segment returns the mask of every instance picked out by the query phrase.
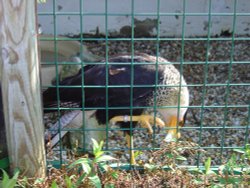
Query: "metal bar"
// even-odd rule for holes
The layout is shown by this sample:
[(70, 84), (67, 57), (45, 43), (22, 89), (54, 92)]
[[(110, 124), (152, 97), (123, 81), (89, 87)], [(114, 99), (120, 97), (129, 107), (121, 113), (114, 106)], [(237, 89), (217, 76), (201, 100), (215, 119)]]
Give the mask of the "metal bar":
[(105, 59), (106, 75), (105, 79), (106, 79), (105, 85), (106, 95), (106, 104), (105, 108), (106, 118), (106, 145), (105, 149), (108, 150), (109, 148), (109, 140), (108, 136), (109, 134), (108, 129), (109, 124), (108, 120), (109, 112), (108, 113), (109, 107), (108, 98), (109, 80), (109, 56), (108, 52), (109, 52), (108, 44), (109, 40), (108, 35), (108, 15), (109, 17), (108, 10), (108, 0), (105, 0)]
[(185, 43), (184, 38), (186, 29), (185, 25), (186, 21), (186, 0), (183, 0), (182, 9), (183, 9), (182, 20), (182, 32), (181, 37), (182, 35), (181, 45), (181, 49), (180, 66), (180, 75), (179, 77), (180, 83), (178, 87), (179, 89), (178, 101), (178, 105), (177, 110), (178, 108), (177, 115), (177, 134), (179, 131), (179, 122), (180, 108), (181, 110), (180, 103), (181, 90), (182, 84), (183, 67), (184, 56), (185, 54)]
[[(86, 127), (86, 115), (84, 111), (85, 101), (85, 96), (84, 85), (85, 81), (84, 76), (84, 67), (86, 66), (82, 65), (86, 63), (81, 61), (83, 61), (83, 44), (84, 40), (83, 31), (83, 21), (84, 23), (83, 14), (83, 0), (80, 0), (79, 2), (80, 10), (79, 10), (81, 14), (80, 17), (80, 44), (81, 42), (80, 51), (81, 66), (82, 72), (82, 82), (81, 86), (82, 90), (82, 126), (81, 126), (83, 131), (85, 131)], [(86, 138), (84, 133), (82, 136), (83, 144), (82, 142), (83, 148), (83, 152), (85, 152), (87, 147), (87, 143)], [(74, 63), (70, 62), (71, 65), (74, 65), (72, 64)], [(79, 63), (76, 63), (76, 65), (79, 65)]]
[[(182, 38), (177, 36), (178, 37), (159, 37), (158, 40), (161, 41), (183, 41), (181, 40), (188, 41), (207, 41), (207, 38), (205, 37), (186, 37)], [(210, 41), (231, 41), (231, 38), (229, 37), (212, 37), (211, 36)], [(134, 41), (157, 41), (156, 37), (152, 37), (142, 38), (144, 37), (138, 38), (134, 37)], [(84, 41), (105, 41), (105, 37), (88, 37), (90, 38), (85, 38)], [(131, 39), (130, 38), (126, 38), (120, 37), (118, 38), (109, 38), (109, 41), (131, 41)], [(71, 41), (82, 40), (79, 38), (71, 38), (73, 39), (67, 38), (55, 38), (55, 40), (64, 41)], [(235, 41), (246, 41), (250, 40), (250, 37), (243, 37), (237, 36), (239, 37), (235, 38)], [(41, 37), (40, 40), (45, 41), (49, 41), (54, 39), (50, 37), (49, 37)]]
[[(203, 106), (205, 108), (248, 108), (249, 105), (218, 105), (215, 105), (211, 106)], [(59, 107), (57, 108), (43, 108), (46, 110), (80, 110), (83, 108), (78, 108), (74, 107), (74, 108)], [(198, 105), (193, 105), (195, 106), (180, 106), (180, 108), (198, 108), (198, 109), (202, 107), (202, 106)], [(105, 109), (105, 107), (97, 107), (89, 108), (85, 107), (84, 110), (90, 110)], [(123, 106), (125, 107), (109, 107), (109, 109), (129, 109), (132, 107), (126, 106), (128, 107)], [(156, 106), (156, 108), (176, 108), (179, 106)], [(152, 107), (153, 106), (141, 106), (139, 107), (135, 107), (133, 108), (140, 109), (144, 109)]]
[[(195, 62), (187, 61), (183, 61), (182, 64), (185, 65), (196, 65), (213, 64), (230, 64), (230, 62), (228, 61), (199, 61)], [(56, 64), (61, 65), (78, 65), (81, 63), (75, 62), (59, 62)], [(84, 62), (84, 65), (97, 65), (97, 64), (101, 65), (106, 64), (103, 62)], [(118, 65), (116, 64), (123, 65), (128, 65), (128, 63), (126, 62), (109, 62), (109, 65)], [(232, 64), (250, 64), (250, 61), (233, 61)], [(152, 62), (143, 62), (137, 63), (139, 62), (134, 62), (134, 65), (141, 64), (150, 64), (154, 65), (156, 63)], [(55, 62), (42, 62), (42, 65), (54, 65), (57, 63)], [(181, 63), (179, 62), (171, 62), (171, 64), (175, 64), (178, 65)], [(165, 63), (158, 62), (158, 65), (165, 64), (167, 64), (167, 62)]]
[[(234, 9), (233, 24), (232, 37), (231, 41), (232, 45), (231, 46), (230, 59), (230, 63), (228, 69), (229, 69), (228, 74), (227, 84), (226, 88), (225, 105), (226, 107), (224, 109), (224, 118), (223, 127), (227, 126), (226, 125), (226, 122), (228, 118), (228, 106), (229, 100), (230, 86), (232, 74), (232, 63), (234, 56), (234, 48), (235, 38), (236, 20), (237, 2), (237, 0), (234, 0)], [(222, 162), (224, 148), (225, 142), (225, 129), (222, 129), (221, 149), (220, 152), (221, 155), (220, 162)]]
[[(205, 96), (207, 92), (207, 88), (208, 70), (208, 66), (207, 61), (208, 63), (209, 54), (208, 56), (210, 46), (211, 26), (211, 9), (212, 5), (211, 0), (209, 0), (208, 11), (209, 12), (208, 19), (208, 29), (207, 33), (208, 37), (207, 36), (206, 53), (206, 59), (203, 73), (204, 75), (202, 90), (202, 102), (200, 116), (200, 120), (199, 137), (199, 145), (203, 144), (202, 143), (202, 136), (203, 128), (204, 110), (205, 100)], [(198, 152), (197, 160), (196, 163), (197, 167), (199, 167), (201, 155), (201, 152)]]
[[(163, 85), (159, 84), (157, 85), (135, 85), (133, 86), (138, 88), (142, 87), (173, 87), (180, 86), (178, 85)], [(81, 88), (81, 86), (80, 85), (70, 86), (60, 85), (56, 86), (52, 85), (45, 85), (42, 87), (49, 87), (54, 88), (52, 87), (65, 88)], [(215, 87), (224, 86), (228, 86), (228, 84), (220, 83), (214, 84), (206, 84), (207, 87)], [(184, 84), (180, 87), (201, 87), (204, 85), (202, 84)], [(229, 86), (250, 86), (250, 83), (230, 83)], [(128, 85), (123, 85), (119, 86), (115, 85), (109, 85), (106, 87), (111, 88), (126, 88), (131, 87)], [(86, 88), (105, 88), (105, 86), (101, 85), (89, 85), (85, 86), (82, 87)]]
[[(155, 78), (155, 84), (154, 91), (156, 94), (157, 86), (159, 84), (158, 75), (159, 59), (159, 54), (160, 43), (159, 39), (160, 35), (160, 13), (159, 15), (160, 9), (160, 0), (157, 0), (157, 24), (156, 45), (156, 58), (155, 67), (156, 71)], [(153, 105), (154, 119), (154, 125), (156, 124), (157, 110), (156, 105), (157, 107), (157, 99), (155, 94), (154, 96), (153, 101), (154, 107)], [(155, 130), (155, 126), (153, 129), (153, 141), (152, 148), (155, 148), (156, 146), (156, 141)]]
[[(131, 3), (131, 75), (130, 92), (130, 131), (130, 143), (131, 143), (129, 148), (130, 154), (130, 169), (132, 166), (131, 161), (132, 156), (132, 152), (134, 152), (133, 135), (132, 117), (133, 113), (133, 96), (134, 76), (134, 43), (134, 26), (135, 28), (134, 21), (134, 13), (135, 15), (134, 8), (134, 0), (132, 0)], [(133, 145), (133, 149), (132, 147)]]
[[(82, 12), (64, 12), (60, 11), (55, 13), (56, 16), (105, 16), (106, 12), (100, 13)], [(163, 12), (156, 13), (152, 12), (154, 13), (133, 13), (134, 16), (148, 16), (157, 17), (158, 13), (159, 15), (160, 16), (183, 16), (183, 13), (179, 12), (167, 13), (161, 13)], [(250, 13), (246, 12), (248, 13), (218, 13), (214, 12), (210, 14), (212, 15), (210, 16), (235, 16), (233, 15), (240, 16), (250, 16)], [(209, 16), (209, 13), (191, 13), (187, 12), (186, 11), (185, 16)], [(126, 16), (130, 15), (131, 16), (133, 14), (123, 13), (108, 13), (109, 16)], [(37, 14), (40, 16), (47, 16), (54, 15), (54, 12), (49, 12), (41, 12)]]
[[(55, 63), (56, 79), (56, 86), (57, 104), (57, 113), (59, 117), (61, 117), (61, 113), (59, 108), (58, 108), (60, 105), (60, 93), (58, 85), (59, 85), (60, 81), (58, 77), (59, 73), (59, 68), (57, 63), (58, 61), (58, 49), (57, 40), (54, 39), (56, 38), (53, 38), (54, 42), (54, 52), (55, 50), (54, 58), (56, 65)], [(54, 25), (53, 23), (54, 35), (53, 37), (57, 36), (57, 23), (56, 6), (56, 0), (53, 0), (53, 19)], [(58, 127), (59, 136), (60, 138), (62, 137), (61, 132), (61, 123), (59, 120), (59, 129)], [(60, 150), (61, 151), (62, 149), (62, 140), (60, 139), (59, 144)], [(62, 153), (62, 152), (60, 152), (60, 160), (61, 162), (63, 158)], [(62, 165), (62, 163), (59, 164)]]

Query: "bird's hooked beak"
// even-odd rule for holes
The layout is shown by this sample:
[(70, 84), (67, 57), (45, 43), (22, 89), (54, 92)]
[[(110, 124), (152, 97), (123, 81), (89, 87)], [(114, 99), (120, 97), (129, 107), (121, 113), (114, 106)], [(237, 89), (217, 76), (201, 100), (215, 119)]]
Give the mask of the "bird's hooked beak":
[(179, 120), (179, 122), (176, 116), (171, 116), (170, 119), (170, 121), (165, 125), (171, 128), (169, 129), (167, 134), (164, 140), (165, 142), (169, 142), (175, 140), (175, 139), (179, 139), (181, 136), (181, 135), (178, 129), (178, 126), (182, 126), (184, 125), (184, 121), (183, 120)]

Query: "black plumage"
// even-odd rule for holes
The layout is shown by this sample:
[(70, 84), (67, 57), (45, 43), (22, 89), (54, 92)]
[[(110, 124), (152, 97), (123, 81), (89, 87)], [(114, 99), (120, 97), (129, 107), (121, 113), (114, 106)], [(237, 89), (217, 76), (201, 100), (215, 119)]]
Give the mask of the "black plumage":
[[(164, 73), (164, 65), (155, 65), (150, 56), (144, 55), (135, 55), (133, 60), (134, 64), (133, 65), (131, 56), (124, 55), (122, 56), (111, 57), (108, 61), (113, 63), (106, 66), (106, 64), (88, 65), (82, 69), (75, 75), (67, 78), (58, 85), (63, 86), (82, 86), (82, 81), (84, 81), (84, 91), (80, 88), (60, 88), (59, 90), (60, 102), (70, 102), (79, 104), (80, 107), (84, 106), (86, 108), (97, 108), (95, 115), (99, 124), (104, 124), (113, 117), (120, 115), (131, 115), (130, 105), (133, 104), (132, 115), (139, 115), (143, 113), (144, 109), (135, 107), (144, 107), (149, 106), (147, 98), (152, 97), (155, 89), (154, 85), (162, 82)], [(50, 107), (57, 104), (57, 92), (55, 87), (46, 90), (43, 94), (44, 107)], [(123, 109), (109, 109), (108, 115), (108, 119), (106, 119), (106, 113), (105, 109), (106, 105), (110, 108), (115, 107), (126, 107)], [(122, 127), (129, 127), (131, 123), (121, 123)], [(107, 85), (112, 87), (107, 89), (106, 88), (106, 79), (108, 79)], [(106, 101), (106, 96), (108, 96), (108, 100)], [(132, 83), (134, 87), (130, 87)], [(130, 99), (133, 99), (132, 104)], [(115, 88), (111, 86), (118, 86)], [(85, 99), (82, 99), (83, 95)], [(105, 103), (108, 101), (108, 104)]]

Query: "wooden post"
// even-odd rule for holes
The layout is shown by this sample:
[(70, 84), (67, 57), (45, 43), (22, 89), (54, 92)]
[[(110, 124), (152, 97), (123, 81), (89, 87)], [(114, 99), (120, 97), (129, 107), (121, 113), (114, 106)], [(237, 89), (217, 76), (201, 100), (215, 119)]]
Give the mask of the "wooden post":
[[(8, 151), (6, 139), (6, 135), (5, 126), (4, 117), (2, 101), (1, 84), (0, 86), (0, 168), (4, 168), (5, 169), (9, 167), (7, 165), (8, 161)], [(2, 174), (2, 172), (0, 172), (0, 177)]]
[(10, 169), (19, 168), (23, 174), (29, 177), (44, 177), (46, 170), (44, 140), (44, 130), (42, 116), (39, 67), (37, 44), (36, 10), (36, 0), (0, 0), (0, 73), (4, 111), (4, 115), (6, 127), (6, 133), (10, 163)]

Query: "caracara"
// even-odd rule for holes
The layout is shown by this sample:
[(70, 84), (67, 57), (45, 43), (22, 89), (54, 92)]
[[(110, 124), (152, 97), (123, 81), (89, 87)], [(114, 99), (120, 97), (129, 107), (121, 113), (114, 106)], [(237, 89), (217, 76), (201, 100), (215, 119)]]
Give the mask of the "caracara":
[[(133, 150), (132, 133), (132, 128), (138, 124), (148, 129), (151, 134), (153, 131), (151, 125), (170, 127), (165, 139), (167, 141), (180, 137), (177, 127), (183, 125), (184, 119), (189, 102), (189, 92), (185, 80), (178, 70), (174, 66), (164, 58), (152, 56), (144, 54), (136, 54), (134, 55), (118, 55), (113, 57), (109, 57), (108, 62), (105, 60), (95, 65), (87, 65), (75, 75), (65, 79), (59, 84), (59, 88), (53, 87), (46, 90), (43, 94), (44, 107), (55, 107), (59, 104), (58, 100), (62, 103), (72, 103), (77, 104), (86, 111), (95, 109), (94, 117), (99, 125), (106, 124), (109, 122), (115, 123), (123, 128), (127, 128), (125, 131), (126, 139), (128, 146), (131, 150), (131, 155), (130, 159), (131, 164), (135, 164), (135, 159)], [(160, 114), (160, 118), (153, 115), (147, 115), (149, 111), (154, 111)]]

